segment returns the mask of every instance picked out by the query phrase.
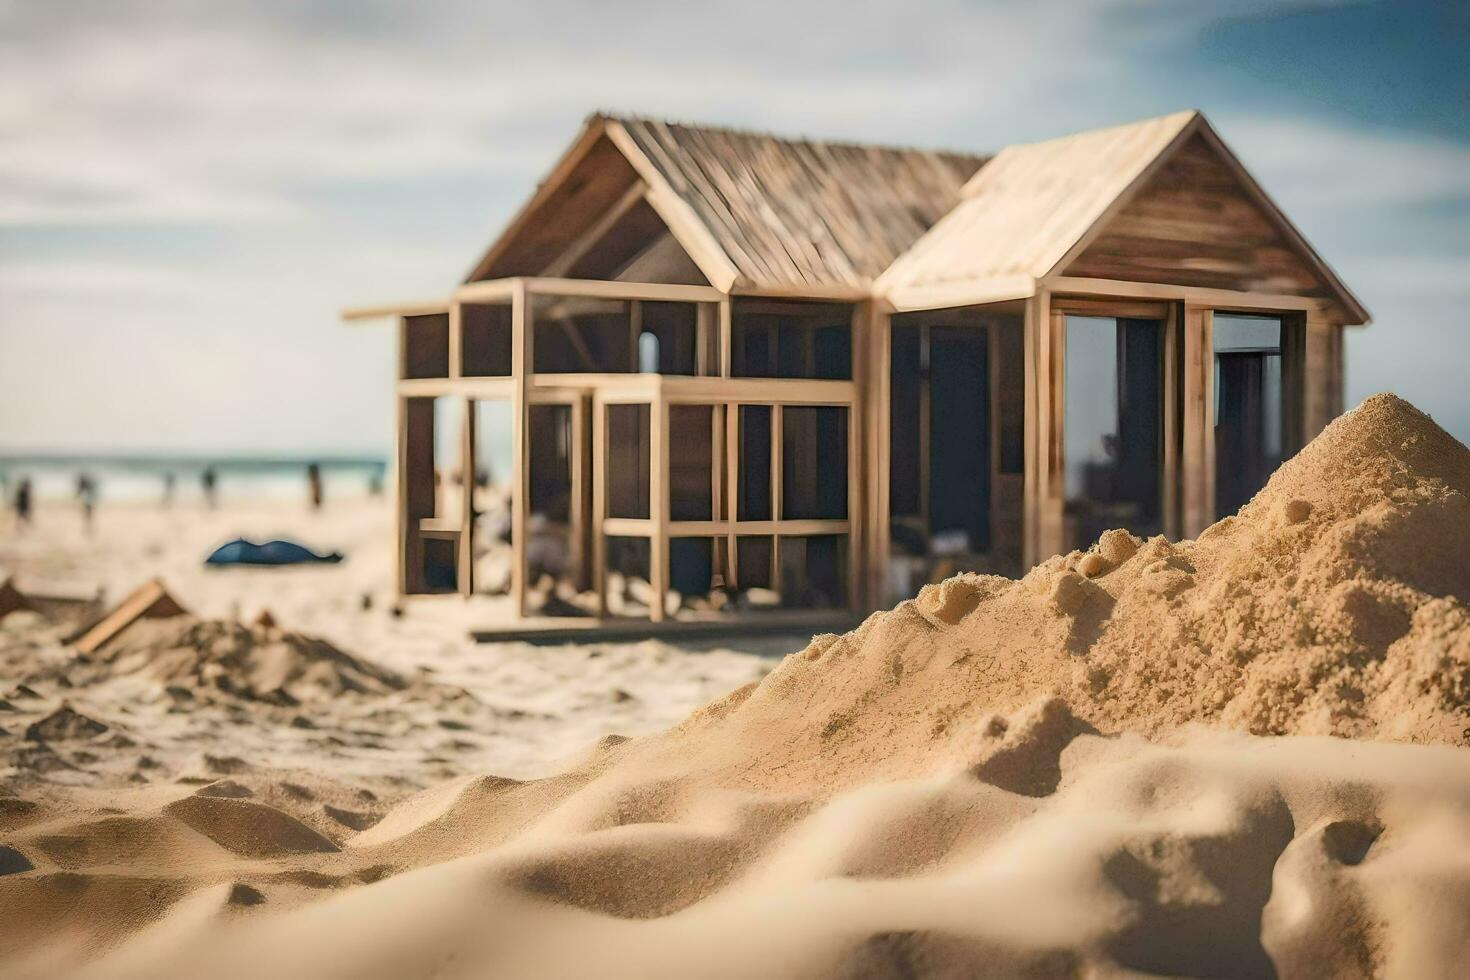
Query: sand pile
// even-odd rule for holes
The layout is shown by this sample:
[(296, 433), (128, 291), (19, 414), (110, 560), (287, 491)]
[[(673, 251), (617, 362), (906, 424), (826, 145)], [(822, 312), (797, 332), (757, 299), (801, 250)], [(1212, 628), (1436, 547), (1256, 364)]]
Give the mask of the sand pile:
[(324, 640), (282, 629), (272, 623), (247, 626), (234, 622), (180, 616), (137, 622), (95, 655), (79, 654), (67, 669), (73, 685), (83, 685), (114, 677), (138, 675), (187, 690), (214, 689), (236, 697), (280, 704), (295, 704), (326, 700), (346, 694), (383, 694), (404, 689), (408, 682), (396, 673), (346, 653)]
[[(0, 878), (0, 906), (31, 910), (0, 953), (15, 975), (46, 975), (102, 953), (90, 976), (469, 977), (700, 977), (1455, 976), (1470, 954), (1470, 584), (1459, 556), (1470, 552), (1470, 453), (1403, 401), (1380, 395), (1332, 425), (1235, 517), (1180, 545), (1110, 532), (1090, 550), (1052, 559), (1019, 581), (962, 575), (840, 637), (819, 637), (765, 678), (705, 707), (668, 732), (636, 740), (606, 738), (566, 773), (540, 780), (471, 777), (413, 796), (364, 831), (315, 839), (284, 824), (258, 842), (259, 811), (147, 794), (114, 796), (108, 804), (195, 855), (184, 872), (108, 824), (118, 815), (37, 809), (0, 817), (0, 840), (17, 872)], [(98, 842), (89, 858), (61, 865), (46, 843), (55, 835)], [(74, 936), (86, 952), (41, 941)]]

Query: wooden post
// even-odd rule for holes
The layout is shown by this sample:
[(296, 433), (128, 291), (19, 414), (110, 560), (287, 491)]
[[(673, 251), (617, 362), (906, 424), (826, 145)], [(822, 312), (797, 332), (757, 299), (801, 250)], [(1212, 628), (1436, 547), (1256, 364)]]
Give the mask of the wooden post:
[(1213, 451), (1212, 389), (1213, 383), (1212, 314), (1210, 309), (1186, 302), (1184, 306), (1182, 338), (1183, 359), (1181, 467), (1182, 536), (1194, 538), (1213, 521), (1212, 489)]
[(458, 543), (458, 581), (460, 593), (467, 598), (473, 594), (473, 556), (475, 468), (475, 429), (474, 400), (464, 396), (461, 400), (460, 462), (461, 499), (460, 504), (460, 531)]
[(587, 539), (588, 535), (587, 514), (589, 500), (587, 463), (588, 451), (587, 400), (585, 396), (578, 394), (573, 397), (569, 407), (569, 482), (570, 486), (569, 515), (570, 556), (577, 590), (584, 588), (591, 579), (587, 565), (588, 554)]
[(654, 529), (650, 537), (650, 581), (651, 591), (650, 620), (656, 623), (664, 621), (668, 586), (669, 540), (669, 429), (668, 404), (660, 390), (654, 397), (650, 405), (650, 518)]
[(862, 530), (861, 445), (862, 437), (861, 400), (848, 404), (847, 467), (847, 509), (848, 532), (846, 538), (846, 586), (848, 607), (855, 614), (861, 614), (866, 607), (862, 586)]
[(740, 435), (739, 430), (740, 408), (738, 403), (728, 402), (725, 406), (725, 472), (725, 511), (728, 522), (725, 559), (727, 587), (738, 588), (738, 541), (735, 528), (738, 517), (738, 486)]
[(530, 404), (529, 393), (534, 360), (534, 336), (530, 306), (532, 298), (523, 280), (516, 280), (512, 297), (512, 423), (512, 535), (513, 557), (511, 584), (512, 605), (517, 616), (525, 617), (529, 570), (527, 566), (530, 482)]
[(1022, 566), (1028, 569), (1038, 562), (1040, 546), (1038, 533), (1042, 471), (1040, 460), (1042, 449), (1040, 410), (1041, 378), (1040, 345), (1041, 325), (1044, 318), (1043, 306), (1038, 295), (1028, 299), (1025, 304), (1023, 328), (1024, 372), (1024, 425)]
[(866, 587), (864, 576), (864, 482), (863, 478), (865, 418), (863, 414), (864, 398), (870, 365), (864, 354), (872, 302), (854, 304), (850, 322), (850, 374), (854, 382), (854, 399), (847, 407), (848, 419), (847, 488), (846, 589), (849, 609), (855, 614), (861, 614), (867, 608)]
[(1310, 442), (1332, 419), (1335, 402), (1340, 398), (1340, 394), (1334, 395), (1334, 387), (1340, 388), (1334, 368), (1335, 357), (1332, 333), (1333, 329), (1320, 310), (1308, 310), (1306, 315), (1305, 364), (1304, 372), (1306, 385), (1305, 414), (1303, 442)]
[[(724, 484), (723, 474), (725, 459), (723, 442), (725, 429), (724, 420), (725, 405), (721, 404), (711, 404), (710, 455), (711, 498), (710, 519), (717, 522), (727, 518), (722, 503)], [(724, 579), (722, 556), (726, 545), (724, 540), (716, 536), (711, 543), (711, 568), (720, 570), (721, 578)]]
[(449, 308), (448, 317), (448, 369), (447, 376), (452, 379), (462, 377), (463, 353), (463, 302), (452, 301)]
[(732, 376), (732, 320), (731, 298), (726, 294), (718, 304), (718, 342), (719, 346), (718, 365), (718, 373), (720, 377), (728, 378)]
[(1027, 301), (1025, 310), (1026, 404), (1026, 441), (1023, 564), (1029, 567), (1059, 552), (1062, 547), (1063, 466), (1061, 410), (1064, 370), (1062, 346), (1065, 335), (1065, 316), (1051, 311), (1049, 293), (1039, 288), (1036, 294)]
[(608, 614), (606, 583), (606, 544), (604, 530), (604, 522), (606, 515), (606, 493), (608, 446), (607, 406), (595, 391), (592, 397), (591, 526), (591, 546), (592, 556), (591, 575), (592, 587), (596, 595), (599, 618), (606, 618)]
[(1329, 323), (1328, 328), (1330, 341), (1329, 362), (1331, 369), (1332, 384), (1329, 394), (1329, 422), (1345, 412), (1345, 353), (1344, 349), (1345, 333), (1344, 328), (1341, 324)]
[[(770, 509), (772, 521), (779, 523), (783, 518), (783, 416), (783, 406), (779, 403), (771, 405), (771, 422)], [(781, 535), (777, 533), (772, 536), (771, 578), (772, 588), (777, 594), (782, 594)]]
[[(393, 458), (394, 518), (393, 534), (394, 538), (393, 549), (395, 564), (395, 594), (400, 600), (408, 593), (408, 497), (406, 485), (407, 471), (407, 400), (395, 392), (395, 406), (394, 429), (395, 449)], [(406, 317), (399, 316), (396, 320), (396, 358), (394, 380), (395, 387), (406, 371), (407, 327)]]
[(407, 399), (400, 395), (395, 395), (395, 450), (393, 458), (394, 515), (393, 530), (393, 550), (395, 565), (394, 581), (396, 598), (402, 599), (408, 593), (408, 576), (409, 522), (407, 513), (408, 497), (406, 485), (407, 475), (406, 433), (407, 429)]
[(868, 365), (866, 387), (859, 391), (868, 419), (866, 436), (868, 492), (867, 526), (864, 533), (867, 546), (867, 608), (874, 609), (887, 604), (887, 573), (890, 556), (890, 527), (891, 313), (876, 301), (869, 306), (869, 321), (867, 337)]

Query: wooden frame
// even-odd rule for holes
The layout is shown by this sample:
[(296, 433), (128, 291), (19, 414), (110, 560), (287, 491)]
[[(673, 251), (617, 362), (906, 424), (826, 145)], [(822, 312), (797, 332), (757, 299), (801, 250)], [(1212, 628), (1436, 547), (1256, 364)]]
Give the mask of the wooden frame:
[[(723, 546), (722, 577), (730, 588), (738, 583), (738, 539), (743, 536), (769, 537), (772, 541), (771, 585), (778, 593), (782, 587), (781, 538), (838, 535), (847, 537), (847, 564), (843, 570), (851, 609), (866, 603), (858, 577), (861, 567), (854, 553), (861, 521), (861, 475), (856, 465), (861, 457), (854, 443), (854, 417), (861, 409), (851, 383), (781, 379), (732, 379), (716, 382), (725, 388), (689, 385), (693, 379), (643, 375), (639, 384), (595, 388), (592, 395), (593, 464), (591, 472), (593, 580), (598, 611), (605, 617), (607, 608), (605, 560), (607, 537), (642, 537), (650, 541), (650, 586), (653, 596), (667, 595), (668, 545), (673, 538), (708, 538)], [(843, 519), (786, 519), (783, 514), (784, 407), (819, 406), (844, 408), (848, 413), (848, 516)], [(677, 404), (704, 405), (711, 407), (711, 519), (674, 521), (669, 516), (669, 408)], [(649, 518), (607, 517), (608, 407), (635, 404), (650, 405)], [(740, 407), (762, 405), (771, 408), (770, 517), (766, 520), (739, 520), (739, 487)], [(663, 623), (668, 611), (649, 607), (650, 621)], [(746, 382), (760, 382), (766, 390), (749, 389), (747, 397), (738, 397)], [(773, 392), (768, 381), (781, 382)]]
[[(526, 542), (529, 490), (529, 407), (535, 404), (568, 404), (573, 410), (573, 508), (569, 529), (579, 580), (588, 580), (605, 615), (605, 535), (647, 537), (651, 543), (650, 577), (667, 586), (667, 542), (679, 537), (709, 537), (716, 541), (714, 558), (726, 584), (737, 581), (740, 536), (772, 538), (772, 584), (782, 585), (781, 538), (831, 533), (846, 536), (845, 574), (851, 607), (857, 612), (883, 604), (889, 547), (889, 410), (893, 306), (877, 299), (854, 304), (852, 318), (852, 381), (732, 377), (732, 296), (710, 287), (519, 277), (460, 286), (445, 303), (399, 307), (399, 366), (402, 375), (404, 317), (444, 311), (450, 316), (450, 365), (447, 377), (398, 379), (394, 458), (401, 472), (406, 450), (405, 399), (455, 397), (463, 401), (461, 470), (473, 475), (474, 401), (503, 399), (512, 403), (514, 460), (512, 467), (513, 606), (521, 616), (526, 613)], [(1164, 320), (1163, 518), (1167, 534), (1194, 535), (1212, 522), (1214, 494), (1210, 325), (1214, 309), (1298, 317), (1303, 327), (1301, 433), (1307, 439), (1340, 409), (1342, 326), (1328, 318), (1329, 301), (1291, 296), (1060, 277), (1039, 283), (1023, 304), (1024, 412), (1021, 545), (1023, 562), (1031, 564), (1062, 548), (1065, 318), (1067, 314), (1148, 317)], [(696, 304), (696, 375), (535, 373), (531, 306), (536, 296), (575, 296), (641, 302), (680, 302)], [(671, 520), (666, 474), (651, 480), (650, 520), (608, 519), (602, 480), (608, 461), (607, 407), (616, 404), (650, 404), (650, 450), (663, 474), (669, 458), (668, 411), (673, 404), (711, 405), (711, 495), (717, 520), (695, 522)], [(788, 522), (781, 516), (781, 445), (784, 406), (831, 405), (848, 409), (848, 518), (842, 521)], [(772, 406), (772, 521), (734, 521), (739, 505), (739, 405)], [(465, 377), (461, 303), (508, 302), (512, 312), (512, 371), (509, 377)], [(401, 511), (395, 524), (396, 586), (403, 595), (419, 538), (453, 536), (458, 548), (459, 592), (473, 593), (473, 482), (456, 516), (407, 526)], [(853, 298), (846, 290), (814, 291), (798, 296), (744, 289), (736, 295), (845, 302)], [(999, 451), (999, 411), (991, 411), (992, 475)], [(1001, 369), (992, 325), (991, 377)], [(650, 609), (650, 617), (660, 622), (665, 611)]]
[[(731, 257), (746, 260), (738, 244), (721, 243), (640, 145), (619, 121), (596, 116), (477, 268), (448, 298), (342, 310), (343, 319), (398, 318), (400, 343), (395, 418), (395, 487), (405, 495), (410, 399), (453, 398), (461, 403), (461, 469), (466, 478), (459, 512), (409, 521), (401, 499), (394, 531), (398, 590), (405, 592), (423, 540), (456, 540), (459, 592), (473, 593), (475, 400), (504, 399), (512, 405), (512, 600), (518, 614), (526, 615), (528, 526), (530, 517), (531, 405), (566, 404), (571, 407), (573, 497), (568, 523), (575, 566), (591, 583), (605, 615), (606, 534), (650, 540), (650, 584), (658, 597), (667, 594), (670, 540), (705, 536), (715, 541), (712, 558), (727, 584), (737, 583), (741, 536), (767, 536), (773, 540), (771, 582), (782, 587), (782, 537), (834, 534), (846, 536), (845, 578), (854, 611), (883, 605), (892, 519), (889, 458), (893, 314), (1014, 303), (1022, 310), (1023, 424), (1021, 558), (1029, 565), (1063, 548), (1066, 315), (1154, 318), (1162, 322), (1161, 516), (1166, 534), (1198, 534), (1214, 517), (1213, 322), (1215, 310), (1279, 315), (1301, 325), (1287, 405), (1293, 442), (1307, 440), (1341, 409), (1343, 321), (1368, 315), (1233, 157), (1202, 117), (1195, 116), (1125, 185), (1057, 259), (981, 280), (921, 283), (890, 290), (881, 274), (876, 281), (777, 284), (745, 281)], [(1316, 296), (1285, 295), (1062, 275), (1180, 144), (1202, 134), (1322, 280)], [(850, 381), (734, 377), (733, 298), (852, 304)], [(785, 409), (802, 405), (843, 407), (847, 412), (847, 519), (839, 521), (787, 521), (783, 512)], [(631, 336), (629, 373), (535, 372), (536, 297), (627, 303)], [(477, 281), (587, 153), (605, 137), (631, 166), (600, 191), (598, 215), (581, 210), (575, 235), (558, 235), (537, 275)], [(573, 279), (565, 277), (630, 210), (646, 202), (711, 285)], [(636, 520), (608, 517), (609, 406), (649, 404), (649, 517)], [(677, 405), (709, 405), (711, 520), (675, 522), (670, 497), (670, 409)], [(695, 304), (694, 376), (640, 374), (637, 359), (644, 303), (674, 302)], [(770, 521), (739, 521), (741, 405), (771, 407)], [(510, 304), (512, 369), (507, 377), (465, 377), (465, 303)], [(443, 314), (448, 316), (448, 362), (444, 378), (404, 378), (406, 317)], [(989, 327), (991, 476), (994, 493), (1002, 452), (999, 327)], [(660, 603), (648, 613), (656, 623), (667, 615)], [(993, 501), (990, 538), (999, 540)]]

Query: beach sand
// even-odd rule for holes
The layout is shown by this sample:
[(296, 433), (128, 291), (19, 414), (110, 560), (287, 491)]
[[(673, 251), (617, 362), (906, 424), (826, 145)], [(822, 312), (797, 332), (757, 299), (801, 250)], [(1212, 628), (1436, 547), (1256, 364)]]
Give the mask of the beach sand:
[[(12, 976), (181, 977), (815, 977), (1457, 977), (1470, 957), (1470, 546), (1470, 453), (1405, 402), (1379, 395), (1332, 425), (1240, 512), (1187, 543), (1108, 532), (1093, 548), (1047, 561), (1019, 580), (959, 575), (842, 636), (822, 636), (773, 665), (747, 654), (678, 652), (656, 645), (554, 651), (470, 648), (437, 613), (351, 613), (356, 589), (382, 588), (363, 567), (296, 571), (259, 592), (227, 588), (176, 558), (183, 603), (206, 617), (228, 613), (237, 593), (269, 606), (279, 626), (251, 633), (155, 636), (133, 653), (76, 663), (24, 613), (7, 618), (9, 671), (32, 664), (41, 699), (12, 698), (5, 744), (30, 753), (0, 800), (0, 970)], [(181, 748), (217, 729), (224, 757), (201, 753), (179, 777), (131, 779), (106, 760), (160, 740)], [(463, 712), (477, 747), (461, 758), (419, 731)], [(404, 714), (397, 727), (363, 728), (366, 746), (341, 735), (381, 706)], [(510, 721), (481, 711), (553, 705), (517, 737)], [(621, 716), (650, 732), (712, 695), (673, 727), (631, 739), (604, 734)], [(377, 534), (363, 517), (357, 538), (307, 543), (368, 553)], [(27, 541), (9, 558), (46, 575), (43, 546)], [(65, 562), (120, 562), (133, 545), (111, 544)], [(615, 685), (637, 700), (575, 714)], [(318, 711), (342, 745), (317, 745), (315, 724)], [(326, 636), (342, 656), (291, 637), (293, 631)], [(42, 770), (47, 752), (91, 776)]]

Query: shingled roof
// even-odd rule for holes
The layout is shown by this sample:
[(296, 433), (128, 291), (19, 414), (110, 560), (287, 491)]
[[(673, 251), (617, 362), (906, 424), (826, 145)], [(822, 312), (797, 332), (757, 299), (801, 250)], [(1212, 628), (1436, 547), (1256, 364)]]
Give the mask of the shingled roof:
[[(989, 158), (978, 155), (798, 139), (724, 128), (598, 114), (588, 118), (582, 134), (469, 275), (468, 281), (508, 274), (529, 274), (522, 265), (536, 266), (543, 243), (529, 244), (549, 220), (558, 224), (577, 195), (613, 203), (619, 182), (640, 178), (684, 245), (698, 244), (691, 255), (716, 282), (722, 272), (732, 285), (773, 289), (806, 287), (863, 289), (960, 200), (963, 186)], [(608, 142), (633, 165), (626, 178), (619, 178), (607, 159)], [(602, 176), (594, 176), (584, 162), (596, 158)]]
[(922, 289), (930, 291), (1000, 282), (1012, 277), (1020, 281), (1044, 277), (1154, 161), (1199, 117), (1191, 111), (1041, 142), (1006, 147), (964, 188), (964, 199), (882, 275), (877, 285), (885, 292)]
[(982, 156), (925, 150), (780, 138), (764, 134), (638, 118), (618, 118), (618, 122), (671, 187), (712, 234), (743, 280), (752, 285), (866, 286), (960, 201), (962, 186), (988, 159)]
[(640, 229), (661, 220), (710, 284), (720, 289), (800, 294), (841, 290), (882, 295), (897, 309), (936, 308), (1026, 296), (1090, 240), (1188, 138), (1205, 139), (1279, 235), (1279, 245), (1298, 253), (1354, 322), (1366, 322), (1367, 312), (1218, 139), (1200, 113), (1189, 111), (1033, 144), (1007, 147), (995, 156), (784, 138), (761, 133), (596, 113), (517, 216), (476, 265), (467, 280), (546, 274), (550, 263), (570, 250), (590, 248), (612, 226), (602, 224), (641, 200)]

